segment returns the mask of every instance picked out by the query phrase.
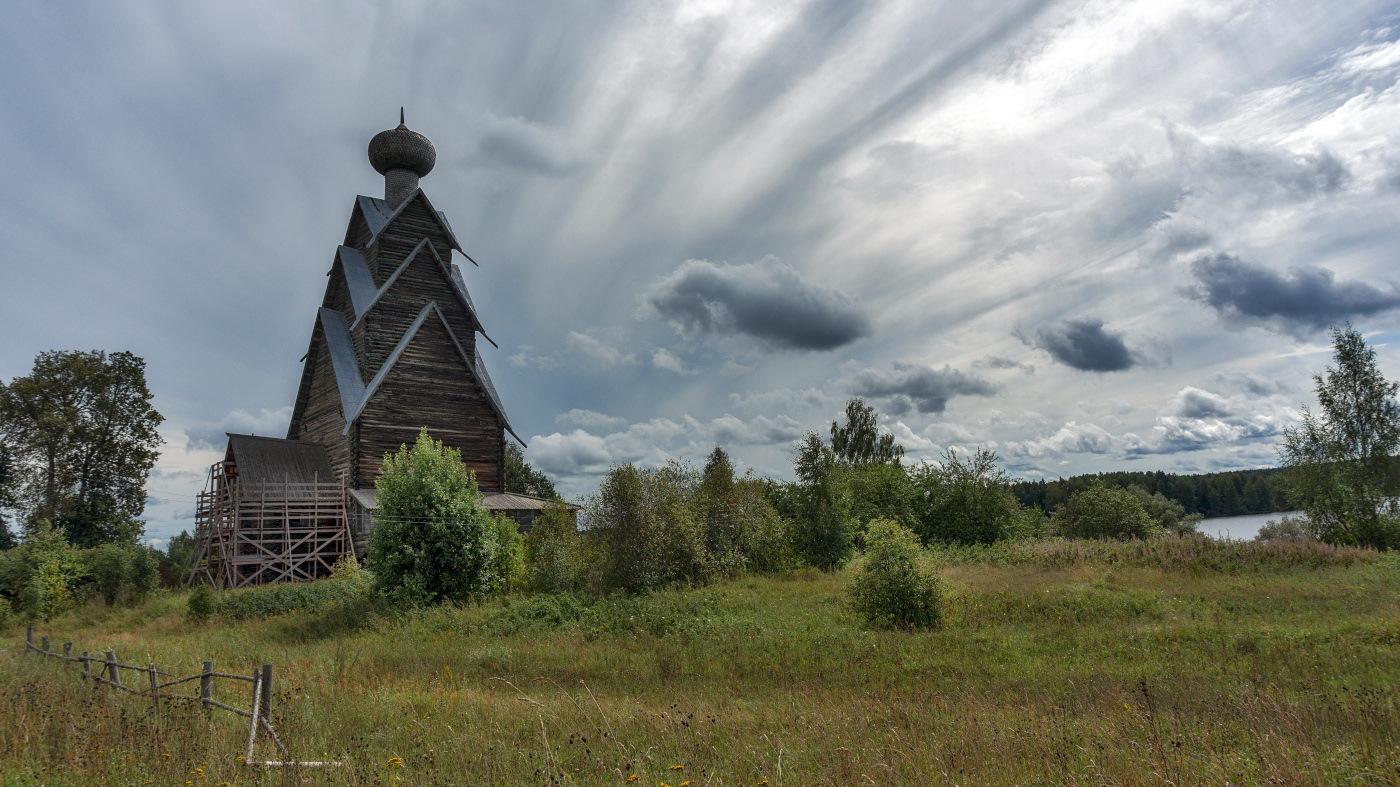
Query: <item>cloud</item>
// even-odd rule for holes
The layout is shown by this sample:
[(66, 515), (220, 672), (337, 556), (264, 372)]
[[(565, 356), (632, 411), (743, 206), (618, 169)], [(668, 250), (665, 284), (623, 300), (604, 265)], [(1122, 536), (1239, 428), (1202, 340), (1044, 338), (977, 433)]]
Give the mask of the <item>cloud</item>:
[(1191, 386), (1187, 386), (1178, 393), (1174, 403), (1177, 415), (1189, 419), (1223, 418), (1231, 414), (1232, 409), (1229, 402), (1225, 397)]
[(1228, 254), (1199, 257), (1190, 267), (1197, 284), (1186, 291), (1187, 296), (1213, 307), (1225, 325), (1238, 328), (1256, 326), (1299, 336), (1304, 336), (1352, 318), (1371, 315), (1400, 307), (1400, 290), (1393, 282), (1384, 290), (1360, 281), (1336, 281), (1334, 272), (1320, 267), (1295, 267), (1285, 276), (1263, 266), (1247, 262)]
[(1040, 438), (1024, 441), (1014, 441), (1007, 444), (1006, 453), (1011, 457), (1040, 459), (1045, 458), (1055, 458), (1068, 454), (1105, 454), (1114, 448), (1114, 438), (1108, 431), (1092, 423), (1081, 424), (1075, 421), (1069, 421), (1053, 434)]
[(555, 417), (557, 423), (570, 423), (587, 429), (594, 428), (601, 429), (616, 428), (627, 423), (626, 419), (611, 416), (591, 410), (574, 408)]
[(977, 360), (972, 363), (973, 368), (1008, 369), (1019, 369), (1025, 371), (1026, 375), (1035, 373), (1035, 366), (1032, 364), (998, 356), (989, 356)]
[(670, 371), (682, 375), (696, 375), (697, 371), (686, 367), (682, 360), (666, 348), (659, 348), (653, 354), (652, 361), (653, 367)]
[(579, 428), (568, 434), (556, 433), (545, 436), (535, 436), (530, 439), (527, 457), (532, 466), (549, 475), (569, 476), (584, 475), (600, 475), (607, 472), (613, 461), (605, 440)]
[(512, 365), (523, 368), (532, 368), (543, 371), (551, 370), (556, 364), (556, 359), (552, 356), (538, 353), (533, 345), (526, 344), (517, 346), (517, 352), (508, 358)]
[(569, 351), (583, 356), (588, 360), (606, 367), (636, 364), (636, 358), (634, 354), (626, 352), (603, 342), (587, 334), (573, 331), (568, 333), (566, 341)]
[(1123, 334), (1105, 330), (1101, 319), (1081, 318), (1041, 327), (1032, 334), (1026, 334), (1019, 337), (1028, 345), (1046, 351), (1058, 362), (1083, 371), (1106, 372), (1128, 370), (1141, 361), (1138, 355), (1127, 347)]
[(870, 321), (851, 298), (837, 289), (806, 281), (797, 271), (770, 255), (757, 262), (733, 265), (690, 259), (669, 275), (657, 280), (644, 296), (644, 307), (670, 321), (683, 335), (744, 335), (774, 349), (831, 350), (870, 334)]
[(858, 367), (851, 370), (851, 390), (859, 396), (891, 399), (891, 413), (898, 415), (915, 408), (920, 413), (942, 413), (953, 396), (990, 396), (1001, 390), (999, 386), (986, 379), (953, 369), (946, 365), (941, 369), (924, 365), (894, 362), (889, 371)]
[(226, 447), (226, 433), (249, 434), (279, 437), (285, 436), (290, 420), (293, 407), (287, 406), (275, 410), (263, 408), (256, 416), (240, 408), (227, 413), (217, 424), (186, 428), (186, 450), (221, 450)]
[(473, 160), (482, 163), (558, 177), (572, 173), (592, 161), (593, 155), (561, 131), (542, 124), (515, 117), (499, 118), (489, 114), (477, 143), (477, 151)]

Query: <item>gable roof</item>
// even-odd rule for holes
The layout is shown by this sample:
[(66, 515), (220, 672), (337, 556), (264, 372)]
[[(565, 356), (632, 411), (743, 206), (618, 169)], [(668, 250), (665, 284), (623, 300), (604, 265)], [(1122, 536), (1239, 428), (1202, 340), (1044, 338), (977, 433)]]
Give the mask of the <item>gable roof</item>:
[(335, 262), (341, 267), (357, 318), (370, 308), (378, 294), (367, 261), (361, 252), (351, 247), (342, 245), (338, 247)]
[[(512, 429), (496, 391), (479, 359), (474, 359), (467, 353), (435, 301), (429, 301), (420, 312), (368, 384), (358, 394), (358, 400), (354, 407), (346, 411), (346, 426), (343, 434), (348, 434), (351, 423), (358, 418), (430, 315), (435, 315), (449, 337), (470, 374), (487, 394), (492, 406), (503, 426), (522, 446), (526, 444)], [(348, 400), (347, 392), (342, 388), (341, 393), (343, 406)], [(337, 370), (337, 382), (341, 381)]]
[(365, 394), (365, 387), (348, 327), (343, 316), (338, 310), (322, 307), (319, 311), (318, 317), (331, 359), (342, 407), (342, 414), (348, 424), (352, 420), (351, 413), (358, 412)]
[(449, 240), (452, 248), (455, 249), (475, 265), (479, 265), (462, 248), (444, 214), (434, 208), (426, 194), (419, 187), (395, 209), (382, 200), (362, 195), (356, 197), (356, 208), (364, 219), (371, 235), (367, 245), (372, 245), (389, 225), (416, 200), (421, 199), (430, 216), (434, 218)]
[[(356, 312), (356, 318), (350, 325), (351, 330), (357, 327), (373, 307), (390, 290), (392, 286), (419, 254), (426, 247), (450, 286), (472, 318), (478, 332), (495, 347), (500, 347), (486, 333), (472, 301), (462, 281), (455, 265), (449, 266), (437, 252), (430, 239), (425, 237), (415, 247), (395, 271), (388, 277), (383, 285), (374, 291), (362, 309), (359, 301), (354, 299)], [(367, 262), (364, 270), (368, 273)]]
[(319, 443), (229, 433), (226, 461), (232, 460), (238, 468), (240, 483), (247, 484), (276, 483), (333, 483), (337, 481), (324, 446)]

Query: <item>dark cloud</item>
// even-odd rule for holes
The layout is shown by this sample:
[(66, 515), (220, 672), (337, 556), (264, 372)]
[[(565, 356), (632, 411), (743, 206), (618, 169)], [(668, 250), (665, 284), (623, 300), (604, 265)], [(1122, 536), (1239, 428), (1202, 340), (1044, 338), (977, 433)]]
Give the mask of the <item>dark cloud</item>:
[(870, 321), (851, 298), (838, 290), (806, 281), (798, 272), (771, 255), (755, 263), (731, 265), (691, 259), (653, 285), (644, 296), (644, 304), (687, 334), (746, 335), (775, 348), (830, 350), (870, 334)]
[(1400, 290), (1392, 283), (1384, 290), (1359, 281), (1336, 281), (1333, 271), (1318, 267), (1297, 267), (1285, 275), (1224, 253), (1197, 259), (1190, 268), (1198, 283), (1186, 291), (1187, 295), (1214, 308), (1225, 324), (1236, 326), (1258, 325), (1296, 334), (1310, 333), (1351, 318), (1370, 315), (1400, 307)]
[(1022, 334), (1021, 339), (1028, 345), (1046, 351), (1057, 361), (1078, 370), (1100, 372), (1122, 371), (1132, 368), (1140, 359), (1127, 347), (1122, 334), (1105, 330), (1101, 320), (1093, 318), (1080, 318), (1041, 327), (1031, 334)]
[(1300, 199), (1336, 192), (1350, 180), (1351, 174), (1344, 163), (1328, 151), (1300, 156), (1292, 156), (1280, 152), (1239, 147), (1221, 147), (1211, 151), (1206, 162), (1211, 172), (1219, 176), (1270, 186), (1285, 195)]
[(950, 398), (960, 395), (975, 396), (988, 396), (996, 393), (1000, 387), (986, 379), (953, 369), (946, 365), (941, 369), (923, 365), (894, 362), (889, 372), (869, 368), (856, 370), (852, 376), (852, 389), (857, 395), (891, 400), (888, 409), (896, 415), (915, 409), (921, 413), (943, 413)]

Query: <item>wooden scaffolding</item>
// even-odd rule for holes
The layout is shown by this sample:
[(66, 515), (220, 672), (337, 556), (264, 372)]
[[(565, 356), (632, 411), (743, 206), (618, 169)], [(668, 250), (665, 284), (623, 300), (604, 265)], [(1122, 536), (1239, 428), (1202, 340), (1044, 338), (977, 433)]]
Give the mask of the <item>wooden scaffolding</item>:
[(196, 516), (196, 548), (192, 556), (188, 583), (230, 588), (278, 582), (312, 581), (329, 575), (338, 558), (353, 551), (353, 541), (347, 525), (344, 484), (331, 477), (323, 448), (298, 442), (232, 435), (226, 461), (212, 465), (206, 490), (199, 495)]

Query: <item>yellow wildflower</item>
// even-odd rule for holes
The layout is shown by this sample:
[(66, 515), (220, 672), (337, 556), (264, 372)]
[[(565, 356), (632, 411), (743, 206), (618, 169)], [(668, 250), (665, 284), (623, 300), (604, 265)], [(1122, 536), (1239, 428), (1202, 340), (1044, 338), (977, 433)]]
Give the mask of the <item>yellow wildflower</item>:
[(634, 773), (627, 778), (626, 782), (630, 783), (635, 781), (639, 778), (638, 774)]
[(679, 771), (683, 770), (684, 765), (674, 765), (669, 767), (669, 770), (674, 771)]

